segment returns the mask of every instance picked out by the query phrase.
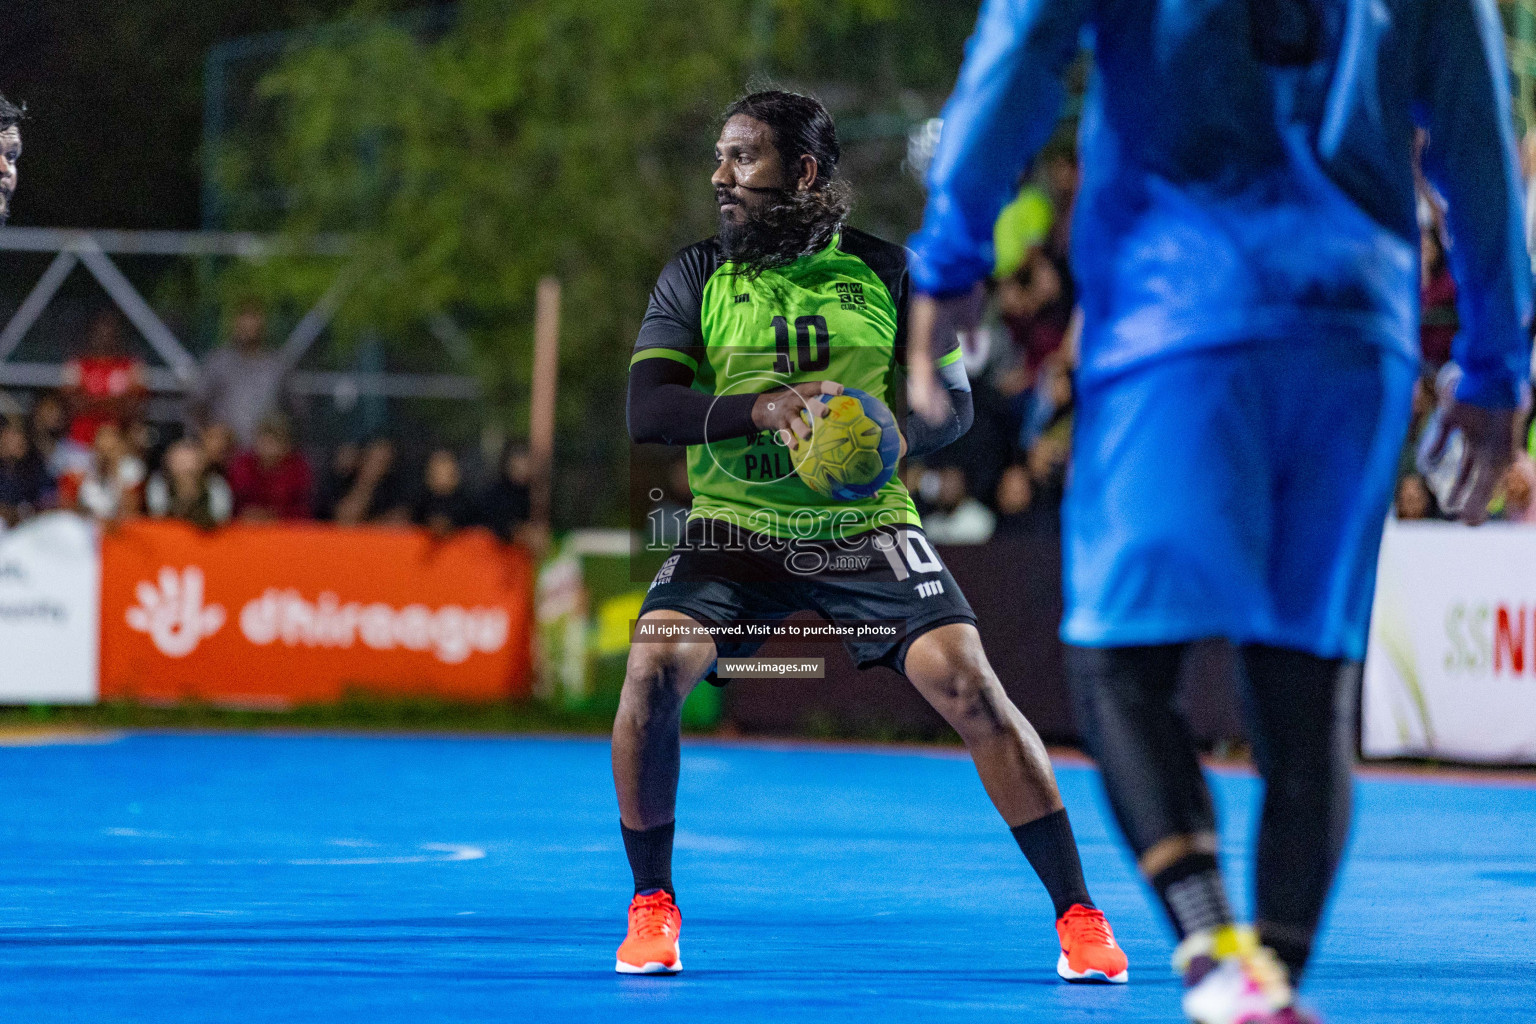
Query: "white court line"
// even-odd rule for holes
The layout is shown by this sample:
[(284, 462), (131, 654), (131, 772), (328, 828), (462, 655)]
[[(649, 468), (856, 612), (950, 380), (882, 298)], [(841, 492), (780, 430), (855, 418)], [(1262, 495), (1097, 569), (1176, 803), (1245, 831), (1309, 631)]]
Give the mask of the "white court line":
[[(487, 856), (484, 848), (466, 844), (428, 843), (420, 846), (427, 853), (392, 856), (316, 858), (220, 858), (201, 860), (178, 858), (154, 859), (138, 859), (123, 861), (70, 861), (71, 866), (109, 866), (128, 865), (148, 867), (207, 866), (355, 866), (463, 862), (483, 859)], [(112, 829), (107, 834), (118, 835), (142, 834), (127, 830)]]
[(22, 729), (14, 731), (0, 731), (0, 747), (33, 747), (63, 745), (104, 745), (119, 742), (125, 738), (125, 734), (120, 732), (91, 730), (41, 729)]

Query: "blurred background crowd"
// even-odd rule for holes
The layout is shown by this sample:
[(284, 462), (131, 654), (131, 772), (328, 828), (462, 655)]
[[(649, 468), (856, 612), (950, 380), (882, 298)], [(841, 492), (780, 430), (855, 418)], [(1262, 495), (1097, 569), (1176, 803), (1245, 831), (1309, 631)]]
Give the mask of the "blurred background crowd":
[(26, 396), (8, 394), (0, 426), (0, 516), (8, 527), (47, 510), (65, 509), (108, 522), (134, 516), (180, 519), (208, 529), (230, 522), (324, 521), (342, 525), (419, 525), (441, 536), (472, 525), (488, 528), (504, 539), (529, 539), (530, 465), (526, 447), (506, 442), (490, 453), (421, 441), (403, 444), (384, 433), (327, 445), (305, 443), (302, 406), (288, 397), (283, 361), (267, 344), (267, 319), (260, 305), (249, 301), (236, 310), (227, 340), (204, 358), (179, 416), (150, 421), (145, 366), (126, 343), (126, 325), (115, 307), (96, 310), (76, 355), (65, 364), (63, 387)]

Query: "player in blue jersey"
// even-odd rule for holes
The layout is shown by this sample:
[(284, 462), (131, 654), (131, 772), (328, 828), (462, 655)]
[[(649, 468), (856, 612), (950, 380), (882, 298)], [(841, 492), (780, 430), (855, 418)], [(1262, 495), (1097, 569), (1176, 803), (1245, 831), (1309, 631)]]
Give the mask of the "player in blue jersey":
[[(1177, 931), (1187, 1014), (1203, 1024), (1305, 1022), (1291, 985), (1307, 961), (1348, 831), (1357, 696), (1380, 539), (1416, 375), (1418, 269), (1413, 158), (1415, 127), (1428, 131), (1422, 169), (1446, 199), (1462, 327), (1453, 355), (1464, 373), (1445, 420), (1466, 441), (1456, 499), (1475, 523), (1512, 451), (1512, 418), (1528, 382), (1531, 270), (1524, 243), (1500, 22), (1492, 0), (986, 0), (935, 150), (924, 226), (914, 238), (911, 405), (931, 417), (945, 404), (922, 355), (929, 332), (965, 324), (976, 304), (972, 289), (992, 265), (993, 224), (1018, 174), (1051, 133), (1062, 105), (1061, 75), (1085, 41), (1097, 62), (1080, 129), (1082, 189), (1075, 211), (1072, 253), (1083, 313), (1072, 477), (1064, 508), (1067, 654), (1081, 723), (1120, 824)], [(1215, 814), (1186, 723), (1174, 705), (1175, 678), (1186, 643), (1219, 635), (1239, 643), (1249, 726), (1265, 794), (1257, 845), (1255, 930), (1236, 926), (1217, 867)]]

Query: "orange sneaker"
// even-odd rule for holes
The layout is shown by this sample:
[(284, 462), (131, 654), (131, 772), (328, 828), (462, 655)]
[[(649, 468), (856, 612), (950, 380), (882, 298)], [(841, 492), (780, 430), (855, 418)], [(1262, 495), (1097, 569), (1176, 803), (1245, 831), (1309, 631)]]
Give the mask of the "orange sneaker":
[(682, 969), (679, 940), (681, 915), (672, 897), (663, 889), (633, 897), (628, 913), (628, 934), (618, 950), (615, 968), (618, 973), (635, 974), (675, 974)]
[(1075, 904), (1056, 923), (1061, 949), (1057, 969), (1058, 976), (1070, 982), (1125, 984), (1128, 979), (1128, 959), (1116, 943), (1108, 922), (1099, 910)]

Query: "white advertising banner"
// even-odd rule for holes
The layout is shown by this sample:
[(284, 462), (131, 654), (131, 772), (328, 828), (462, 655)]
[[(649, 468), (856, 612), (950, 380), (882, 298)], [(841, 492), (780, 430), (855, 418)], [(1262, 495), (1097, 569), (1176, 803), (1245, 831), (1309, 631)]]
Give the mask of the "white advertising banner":
[(98, 699), (101, 580), (101, 558), (94, 526), (69, 513), (52, 513), (0, 535), (0, 704), (65, 703), (93, 703)]
[(1427, 757), (1481, 763), (1536, 764), (1536, 527), (1494, 524), (1469, 529), (1452, 523), (1389, 523), (1383, 540), (1364, 681), (1361, 746), (1366, 757)]

